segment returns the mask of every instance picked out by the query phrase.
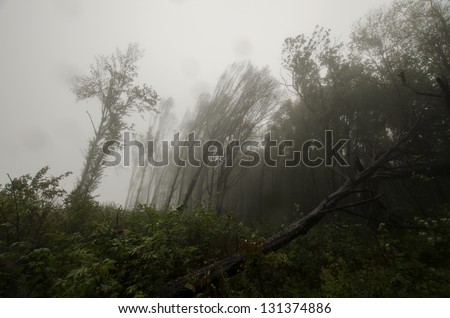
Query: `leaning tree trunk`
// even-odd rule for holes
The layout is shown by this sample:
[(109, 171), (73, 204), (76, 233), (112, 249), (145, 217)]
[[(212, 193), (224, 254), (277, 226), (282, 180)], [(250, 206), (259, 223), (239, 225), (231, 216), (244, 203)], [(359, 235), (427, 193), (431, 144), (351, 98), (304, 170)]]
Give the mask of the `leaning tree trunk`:
[(182, 204), (186, 206), (192, 194), (198, 180), (201, 172), (202, 172), (202, 168), (203, 166), (197, 168), (195, 173), (189, 184), (189, 186), (185, 194)]
[(164, 211), (167, 211), (169, 207), (172, 200), (173, 194), (174, 193), (176, 184), (180, 173), (181, 167), (177, 167), (176, 173), (172, 181), (166, 201), (163, 208)]
[(80, 177), (74, 189), (71, 194), (75, 201), (83, 201), (89, 198), (89, 196), (94, 190), (95, 192), (96, 185), (101, 176), (103, 169), (101, 163), (103, 159), (103, 154), (100, 148), (100, 142), (102, 139), (102, 126), (100, 126), (99, 131), (94, 138), (90, 141), (88, 150), (86, 155), (85, 160), (84, 166)]

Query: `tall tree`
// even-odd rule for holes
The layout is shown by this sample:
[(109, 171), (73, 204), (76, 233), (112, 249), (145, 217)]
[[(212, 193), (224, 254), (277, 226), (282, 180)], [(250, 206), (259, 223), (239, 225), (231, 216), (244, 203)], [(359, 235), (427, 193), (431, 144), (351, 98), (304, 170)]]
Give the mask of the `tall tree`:
[(109, 56), (97, 56), (95, 64), (91, 65), (89, 75), (76, 78), (73, 91), (79, 101), (94, 98), (100, 102), (101, 112), (99, 124), (95, 125), (92, 118), (89, 114), (94, 131), (94, 136), (90, 139), (88, 148), (85, 155), (85, 160), (81, 174), (76, 183), (75, 187), (70, 196), (71, 202), (81, 202), (91, 198), (99, 184), (104, 171), (103, 161), (105, 156), (101, 148), (103, 143), (107, 140), (117, 140), (123, 130), (133, 128), (126, 121), (126, 117), (133, 111), (143, 112), (153, 110), (159, 96), (152, 88), (144, 84), (143, 86), (136, 85), (136, 79), (138, 75), (136, 63), (142, 57), (142, 53), (137, 44), (130, 44), (124, 54), (118, 48), (115, 53)]

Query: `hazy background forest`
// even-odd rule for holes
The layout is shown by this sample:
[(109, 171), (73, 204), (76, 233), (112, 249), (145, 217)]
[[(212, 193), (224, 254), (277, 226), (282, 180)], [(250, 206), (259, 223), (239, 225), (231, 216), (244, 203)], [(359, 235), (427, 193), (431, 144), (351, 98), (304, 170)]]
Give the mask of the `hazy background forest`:
[[(236, 12), (239, 21), (253, 11), (263, 17), (256, 26), (248, 17), (248, 30), (260, 28), (258, 37), (226, 37), (247, 32), (230, 21), (215, 34), (199, 32), (198, 43), (186, 43), (170, 40), (171, 29), (161, 30), (162, 48), (144, 48), (136, 35), (107, 52), (78, 57), (87, 63), (83, 70), (61, 65), (57, 87), (71, 92), (65, 117), (53, 117), (53, 126), (40, 124), (39, 117), (53, 115), (38, 107), (24, 114), (22, 103), (34, 103), (29, 97), (51, 96), (51, 92), (32, 93), (40, 88), (39, 77), (23, 78), (26, 84), (18, 88), (18, 74), (45, 70), (31, 59), (17, 73), (3, 58), (4, 73), (0, 90), (5, 99), (1, 119), (4, 144), (0, 193), (0, 295), (4, 297), (125, 297), (191, 296), (248, 297), (446, 297), (450, 295), (450, 207), (449, 203), (450, 143), (450, 2), (446, 0), (401, 0), (363, 5), (345, 1), (340, 8), (345, 14), (328, 22), (348, 29), (335, 31), (326, 25), (327, 5), (318, 8), (301, 1), (296, 4), (301, 17), (311, 9), (319, 18), (302, 29), (303, 20), (295, 16), (291, 1), (230, 3), (221, 14)], [(250, 152), (225, 149), (225, 156), (234, 155), (231, 165), (181, 167), (172, 160), (162, 167), (139, 165), (138, 148), (132, 146), (131, 167), (106, 167), (104, 163), (111, 158), (102, 146), (109, 140), (122, 140), (123, 132), (131, 132), (132, 140), (155, 141), (154, 154), (160, 159), (163, 140), (186, 140), (192, 131), (199, 141), (216, 140), (224, 144), (234, 140), (263, 140), (268, 131), (274, 141), (291, 140), (295, 148), (287, 146), (283, 157), (273, 148), (274, 168), (262, 161), (252, 168), (237, 165), (238, 160), (250, 158)], [(349, 139), (339, 152), (347, 164), (285, 167), (288, 160), (307, 140), (325, 140), (325, 131), (333, 131), (334, 140)], [(185, 50), (193, 54), (200, 42), (215, 45), (219, 36), (233, 43), (231, 52), (203, 58), (204, 52), (183, 60), (181, 69), (193, 84), (188, 91), (172, 68), (162, 69), (159, 64)], [(178, 19), (178, 28), (208, 29), (190, 20), (197, 15), (211, 22), (207, 14), (222, 9), (223, 2), (197, 13), (195, 1), (170, 1), (169, 9)], [(84, 14), (79, 5), (69, 1), (55, 8), (77, 20)], [(191, 143), (179, 151), (180, 160), (188, 160), (191, 152), (201, 159), (203, 155)], [(66, 141), (57, 149), (61, 156), (48, 155), (57, 144), (56, 138)], [(31, 128), (17, 131), (19, 114)], [(263, 158), (268, 147), (259, 145), (252, 150)], [(64, 157), (82, 149), (79, 161)], [(11, 58), (17, 51), (9, 45), (4, 56)], [(0, 15), (12, 4), (0, 1)], [(325, 149), (316, 149), (312, 157), (323, 157)], [(114, 145), (109, 149), (122, 153), (124, 145)], [(67, 100), (66, 96), (56, 94), (52, 102)], [(86, 125), (80, 129), (75, 118), (81, 118)], [(29, 57), (46, 51), (21, 53)], [(174, 148), (169, 146), (169, 158), (175, 157)], [(14, 45), (13, 31), (6, 41)], [(48, 138), (49, 130), (57, 135)]]

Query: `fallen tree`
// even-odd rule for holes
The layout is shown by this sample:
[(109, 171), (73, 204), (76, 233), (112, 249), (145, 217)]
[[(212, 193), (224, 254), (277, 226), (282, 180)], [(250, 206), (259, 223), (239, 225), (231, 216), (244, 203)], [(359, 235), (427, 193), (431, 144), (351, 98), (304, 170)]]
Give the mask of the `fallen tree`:
[[(378, 159), (355, 176), (347, 179), (341, 187), (327, 197), (315, 208), (302, 218), (294, 222), (268, 238), (261, 246), (261, 252), (265, 254), (279, 249), (298, 237), (305, 234), (322, 220), (325, 216), (331, 212), (341, 210), (347, 210), (352, 207), (367, 204), (379, 200), (381, 195), (377, 194), (361, 200), (340, 205), (338, 204), (353, 194), (360, 192), (365, 190), (358, 190), (362, 184), (366, 184), (381, 179), (395, 178), (401, 176), (409, 177), (413, 174), (415, 170), (408, 170), (398, 166), (400, 173), (394, 173), (395, 169), (390, 168), (386, 170), (386, 164), (390, 161), (397, 159), (405, 153), (405, 149), (409, 146), (419, 126), (420, 121), (420, 117), (404, 136), (405, 137), (399, 139), (390, 149), (382, 154)], [(178, 278), (168, 283), (161, 292), (161, 296), (166, 297), (192, 297), (204, 290), (213, 283), (223, 277), (224, 274), (231, 276), (239, 272), (247, 258), (245, 254), (237, 254), (207, 266), (197, 271)], [(445, 166), (448, 172), (448, 165)]]

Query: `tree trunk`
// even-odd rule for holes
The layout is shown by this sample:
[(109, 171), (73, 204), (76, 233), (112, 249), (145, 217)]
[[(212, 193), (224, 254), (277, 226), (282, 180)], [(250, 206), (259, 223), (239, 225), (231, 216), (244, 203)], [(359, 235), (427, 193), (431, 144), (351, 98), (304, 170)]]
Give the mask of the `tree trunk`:
[(198, 167), (190, 183), (182, 203), (183, 205), (187, 205), (188, 202), (191, 196), (199, 177), (202, 170), (203, 166), (199, 167)]
[(172, 182), (172, 184), (170, 188), (169, 192), (167, 196), (167, 199), (163, 208), (163, 210), (167, 211), (169, 207), (175, 189), (176, 183), (178, 179), (181, 168), (182, 167), (178, 167), (176, 173), (176, 174)]

